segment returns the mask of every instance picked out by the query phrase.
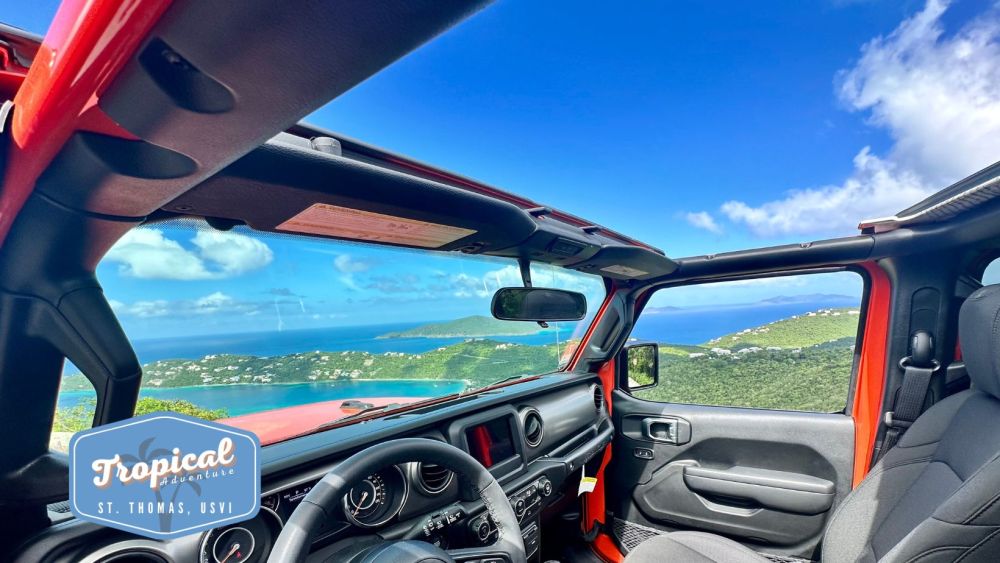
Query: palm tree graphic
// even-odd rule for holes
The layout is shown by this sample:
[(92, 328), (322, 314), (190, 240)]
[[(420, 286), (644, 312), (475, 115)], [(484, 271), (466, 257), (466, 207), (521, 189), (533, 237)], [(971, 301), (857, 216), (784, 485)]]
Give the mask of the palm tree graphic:
[[(149, 450), (156, 436), (145, 439), (139, 446), (137, 456), (127, 454), (121, 455), (121, 462), (130, 467), (139, 462), (151, 463), (155, 459), (172, 455), (172, 451), (162, 448)], [(196, 496), (201, 497), (202, 490), (199, 484), (192, 480), (186, 479), (175, 486), (169, 502), (173, 503), (184, 486), (190, 486), (194, 491)], [(164, 511), (158, 515), (159, 519), (160, 532), (170, 532), (173, 514), (169, 511)], [(164, 501), (164, 494), (161, 486), (153, 490), (157, 505)]]

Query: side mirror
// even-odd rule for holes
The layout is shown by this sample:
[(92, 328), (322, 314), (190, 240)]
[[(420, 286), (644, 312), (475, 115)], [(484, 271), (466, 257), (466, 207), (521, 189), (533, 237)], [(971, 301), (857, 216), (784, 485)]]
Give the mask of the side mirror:
[(508, 287), (499, 289), (493, 297), (491, 308), (494, 317), (501, 320), (546, 322), (577, 321), (585, 316), (587, 309), (586, 297), (581, 293), (566, 290), (530, 287)]
[(631, 342), (626, 344), (622, 353), (624, 361), (622, 363), (626, 384), (629, 391), (636, 391), (655, 387), (658, 383), (658, 345), (653, 342)]

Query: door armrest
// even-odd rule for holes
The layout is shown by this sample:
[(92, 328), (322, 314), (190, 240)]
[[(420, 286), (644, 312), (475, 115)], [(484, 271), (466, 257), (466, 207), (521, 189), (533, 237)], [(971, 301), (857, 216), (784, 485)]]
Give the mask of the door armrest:
[(817, 514), (830, 510), (835, 496), (835, 486), (833, 482), (812, 476), (788, 472), (738, 466), (722, 469), (687, 466), (683, 470), (684, 482), (690, 490), (709, 496), (753, 501), (762, 506), (779, 510), (803, 514)]

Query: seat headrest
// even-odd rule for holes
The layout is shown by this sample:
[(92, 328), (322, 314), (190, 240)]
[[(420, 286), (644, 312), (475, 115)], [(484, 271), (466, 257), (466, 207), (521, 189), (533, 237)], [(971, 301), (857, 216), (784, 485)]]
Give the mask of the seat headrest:
[(959, 336), (967, 372), (975, 388), (1000, 399), (1000, 284), (980, 288), (969, 296), (961, 307), (959, 322)]

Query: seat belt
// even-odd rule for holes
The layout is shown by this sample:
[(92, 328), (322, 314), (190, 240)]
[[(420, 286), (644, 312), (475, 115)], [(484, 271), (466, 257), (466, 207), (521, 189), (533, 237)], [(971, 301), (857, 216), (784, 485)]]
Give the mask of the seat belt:
[(932, 374), (940, 368), (940, 364), (934, 359), (934, 344), (932, 335), (926, 331), (917, 331), (911, 339), (910, 355), (900, 360), (899, 364), (904, 372), (900, 391), (895, 403), (895, 410), (885, 413), (884, 422), (887, 428), (879, 457), (880, 459), (897, 444), (903, 434), (921, 414)]

